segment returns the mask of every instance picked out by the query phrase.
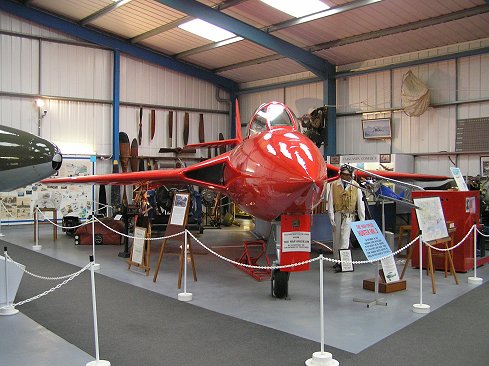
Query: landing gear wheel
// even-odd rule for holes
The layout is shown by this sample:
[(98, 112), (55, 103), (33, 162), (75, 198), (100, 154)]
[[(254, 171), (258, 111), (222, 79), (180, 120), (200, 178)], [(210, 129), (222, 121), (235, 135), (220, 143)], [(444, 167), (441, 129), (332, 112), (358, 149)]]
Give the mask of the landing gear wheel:
[(271, 286), (272, 296), (279, 298), (286, 298), (288, 295), (288, 283), (290, 275), (290, 272), (283, 272), (279, 269), (275, 269), (272, 273), (271, 280)]

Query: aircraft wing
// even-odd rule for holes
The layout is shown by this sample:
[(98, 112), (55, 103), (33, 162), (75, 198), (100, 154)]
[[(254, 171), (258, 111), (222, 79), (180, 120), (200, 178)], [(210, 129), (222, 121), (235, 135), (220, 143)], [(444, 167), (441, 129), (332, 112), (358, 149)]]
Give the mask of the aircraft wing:
[[(358, 168), (354, 167), (356, 176), (365, 178), (369, 177), (376, 177), (380, 179), (385, 178), (389, 179), (402, 181), (406, 180), (419, 181), (443, 181), (451, 178), (452, 177), (435, 175), (414, 173), (408, 173), (398, 172), (379, 170), (365, 170)], [(339, 167), (330, 164), (326, 164), (328, 169), (337, 172), (339, 175)]]
[(199, 143), (186, 145), (184, 148), (186, 150), (201, 148), (216, 148), (226, 146), (233, 146), (237, 145), (240, 141), (237, 140), (239, 139), (227, 139), (225, 140), (219, 140), (208, 142)]
[(162, 170), (156, 170), (126, 173), (117, 173), (109, 174), (45, 179), (41, 183), (50, 184), (86, 184), (129, 185), (146, 184), (152, 187), (174, 184), (177, 185), (185, 184), (201, 186), (223, 192), (224, 194), (225, 190), (223, 175), (225, 165), (228, 164), (228, 160), (229, 152), (185, 168)]

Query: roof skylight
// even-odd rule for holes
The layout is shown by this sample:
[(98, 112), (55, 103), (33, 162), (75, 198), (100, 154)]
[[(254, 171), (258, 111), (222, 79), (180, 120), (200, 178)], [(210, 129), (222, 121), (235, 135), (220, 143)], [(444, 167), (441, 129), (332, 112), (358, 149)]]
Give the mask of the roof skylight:
[(330, 8), (329, 6), (322, 2), (318, 0), (299, 0), (301, 1), (293, 0), (260, 0), (268, 5), (297, 18), (312, 14), (317, 12), (326, 10)]
[(214, 42), (217, 42), (237, 36), (235, 34), (224, 29), (197, 18), (182, 24), (178, 26), (180, 28), (199, 36), (210, 40)]

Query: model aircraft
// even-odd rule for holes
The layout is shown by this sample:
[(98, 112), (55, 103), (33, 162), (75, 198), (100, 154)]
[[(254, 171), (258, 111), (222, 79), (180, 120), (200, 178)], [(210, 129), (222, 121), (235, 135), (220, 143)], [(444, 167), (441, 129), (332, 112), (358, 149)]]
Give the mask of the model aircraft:
[(10, 127), (4, 126), (0, 126), (0, 191), (5, 192), (37, 182), (47, 177), (54, 175), (60, 168), (62, 164), (62, 156), (57, 146), (48, 141), (30, 133)]
[[(270, 221), (283, 214), (309, 214), (320, 203), (326, 182), (339, 178), (339, 168), (325, 163), (322, 153), (311, 140), (301, 133), (299, 121), (289, 107), (279, 102), (267, 102), (258, 108), (249, 120), (246, 139), (241, 137), (241, 123), (237, 106), (236, 130), (238, 135), (232, 139), (186, 145), (185, 149), (220, 147), (228, 145), (235, 145), (232, 150), (191, 166), (177, 169), (148, 171), (47, 179), (42, 183), (90, 183), (116, 185), (131, 185), (144, 184), (154, 188), (162, 185), (183, 184), (194, 185), (213, 190), (227, 196), (244, 211), (263, 220)], [(377, 174), (391, 178), (402, 178), (422, 180), (444, 180), (448, 177), (419, 174), (407, 174), (396, 172), (378, 171)], [(328, 174), (328, 168), (332, 174)]]

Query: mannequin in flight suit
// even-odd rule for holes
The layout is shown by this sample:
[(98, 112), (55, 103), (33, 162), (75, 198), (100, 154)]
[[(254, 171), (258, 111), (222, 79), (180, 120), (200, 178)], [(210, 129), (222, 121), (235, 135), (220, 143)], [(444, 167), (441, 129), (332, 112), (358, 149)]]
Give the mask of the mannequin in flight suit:
[[(339, 259), (339, 249), (349, 249), (350, 229), (351, 222), (355, 220), (357, 213), (360, 221), (365, 220), (365, 208), (362, 196), (362, 192), (357, 182), (352, 180), (353, 174), (353, 168), (347, 165), (343, 165), (340, 169), (340, 179), (331, 183), (328, 198), (328, 213), (333, 230), (333, 250), (335, 259)], [(337, 262), (333, 267), (336, 272), (341, 272), (341, 265)]]

